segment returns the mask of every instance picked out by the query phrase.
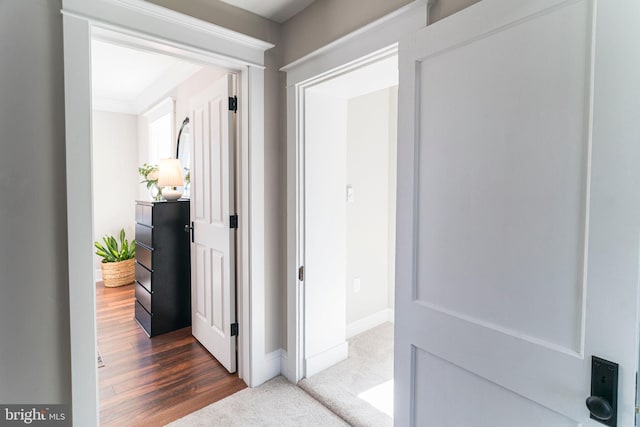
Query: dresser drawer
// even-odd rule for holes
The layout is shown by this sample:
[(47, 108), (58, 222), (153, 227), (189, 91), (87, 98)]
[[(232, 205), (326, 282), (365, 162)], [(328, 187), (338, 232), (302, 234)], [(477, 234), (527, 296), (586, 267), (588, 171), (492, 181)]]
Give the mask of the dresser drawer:
[(152, 226), (152, 205), (140, 204), (140, 203), (136, 205), (136, 222), (142, 224)]
[(138, 243), (141, 243), (148, 247), (153, 247), (152, 240), (152, 235), (153, 227), (138, 223), (135, 227), (135, 238)]
[(149, 270), (153, 270), (152, 265), (152, 258), (153, 250), (150, 249), (142, 245), (136, 245), (136, 249), (135, 253), (136, 261), (149, 269)]
[(150, 313), (152, 313), (151, 304), (151, 296), (150, 292), (143, 287), (143, 286), (136, 282), (135, 287), (135, 295), (137, 302), (141, 305)]
[(142, 285), (143, 287), (149, 291), (152, 291), (152, 273), (140, 264), (135, 263), (135, 271), (136, 281)]
[(135, 318), (149, 336), (151, 335), (151, 314), (147, 312), (143, 306), (136, 302), (135, 305)]

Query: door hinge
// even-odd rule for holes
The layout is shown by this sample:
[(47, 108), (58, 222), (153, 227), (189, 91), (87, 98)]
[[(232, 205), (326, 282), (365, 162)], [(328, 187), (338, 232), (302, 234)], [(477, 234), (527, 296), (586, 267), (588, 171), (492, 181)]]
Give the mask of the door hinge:
[(238, 336), (239, 333), (238, 328), (238, 323), (236, 322), (231, 324), (231, 336)]
[(302, 282), (303, 280), (304, 282), (304, 266), (300, 266), (298, 272), (298, 280)]
[(233, 229), (237, 229), (238, 227), (238, 215), (236, 214), (230, 216), (230, 228)]
[(234, 97), (229, 97), (229, 111), (237, 112), (238, 104), (237, 100), (237, 96), (232, 96)]

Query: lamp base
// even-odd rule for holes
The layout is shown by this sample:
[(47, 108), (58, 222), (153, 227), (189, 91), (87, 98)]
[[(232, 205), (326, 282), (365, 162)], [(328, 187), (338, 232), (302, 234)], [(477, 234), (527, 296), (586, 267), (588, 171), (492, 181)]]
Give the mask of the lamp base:
[(169, 187), (165, 187), (162, 191), (162, 196), (168, 201), (175, 201), (179, 199), (182, 195), (180, 191), (173, 189)]

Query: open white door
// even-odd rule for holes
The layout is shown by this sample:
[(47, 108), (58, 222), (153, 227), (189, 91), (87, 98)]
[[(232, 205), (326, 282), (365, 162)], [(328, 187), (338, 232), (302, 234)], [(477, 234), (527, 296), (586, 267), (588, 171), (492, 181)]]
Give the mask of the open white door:
[(617, 426), (634, 426), (635, 387), (638, 352), (638, 283), (640, 220), (640, 47), (640, 2), (629, 0), (484, 0), (450, 17), (427, 27), (400, 44), (400, 64), (395, 362), (395, 422), (396, 426), (481, 427), (595, 426), (584, 401), (590, 395), (592, 355), (619, 363)]
[(347, 161), (347, 101), (307, 89), (305, 97), (305, 168), (304, 183), (305, 187), (304, 224), (304, 301), (305, 318), (304, 325), (304, 365), (305, 377), (309, 377), (347, 358), (348, 346), (346, 339), (346, 200), (345, 196)]
[(230, 372), (236, 372), (236, 332), (231, 329), (236, 328), (235, 275), (235, 231), (231, 216), (235, 214), (234, 191), (234, 164), (235, 154), (234, 133), (235, 113), (229, 110), (229, 99), (233, 92), (233, 75), (227, 75), (192, 100), (190, 104), (192, 129), (193, 153), (191, 176), (191, 215), (193, 230), (191, 253), (192, 275), (192, 334)]

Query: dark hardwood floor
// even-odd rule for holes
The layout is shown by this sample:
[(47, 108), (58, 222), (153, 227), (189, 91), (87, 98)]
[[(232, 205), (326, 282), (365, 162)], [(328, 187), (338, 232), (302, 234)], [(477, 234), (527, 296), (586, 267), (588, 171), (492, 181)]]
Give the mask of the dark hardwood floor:
[(99, 369), (100, 426), (162, 426), (247, 387), (235, 374), (230, 374), (192, 336), (190, 327), (149, 339), (135, 321), (133, 312), (135, 300), (133, 284), (117, 288), (106, 288), (98, 281), (96, 288), (98, 346), (105, 365)]

